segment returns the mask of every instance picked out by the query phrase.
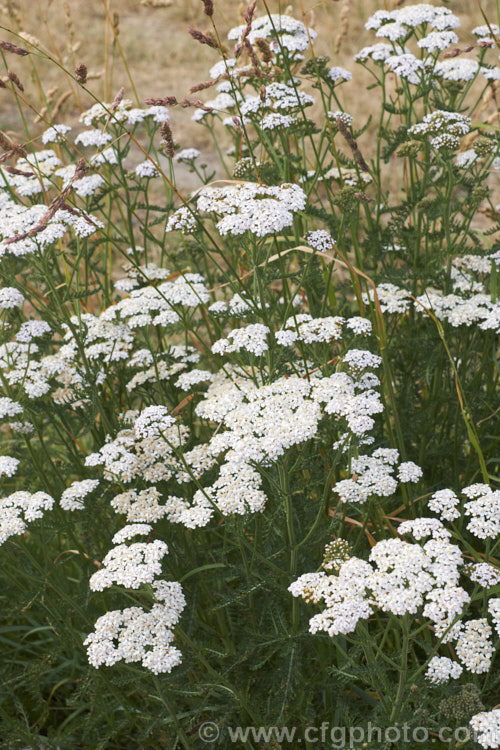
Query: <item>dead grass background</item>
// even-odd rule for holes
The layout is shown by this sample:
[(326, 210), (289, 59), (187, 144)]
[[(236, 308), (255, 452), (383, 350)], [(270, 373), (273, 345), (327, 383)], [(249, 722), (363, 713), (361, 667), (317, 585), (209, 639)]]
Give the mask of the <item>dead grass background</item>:
[[(38, 137), (47, 125), (35, 115), (40, 112), (56, 122), (76, 122), (80, 111), (94, 103), (63, 72), (60, 67), (73, 71), (78, 63), (85, 62), (90, 72), (89, 88), (98, 97), (108, 102), (122, 85), (126, 96), (134, 100), (134, 91), (126, 70), (125, 59), (132, 77), (139, 104), (147, 97), (186, 96), (191, 85), (208, 78), (208, 69), (218, 59), (217, 52), (192, 40), (187, 31), (189, 25), (204, 30), (209, 27), (209, 19), (204, 15), (202, 0), (7, 0), (0, 9), (1, 38), (22, 44), (22, 40), (6, 30), (11, 29), (47, 52), (61, 67), (51, 63), (36, 54), (22, 58), (11, 55), (5, 60), (24, 85), (26, 99), (33, 108), (26, 116), (34, 142), (39, 146)], [(307, 23), (319, 32), (316, 53), (330, 55), (332, 65), (343, 65), (353, 72), (354, 80), (343, 88), (346, 108), (361, 125), (375, 106), (365, 89), (366, 79), (364, 71), (352, 61), (353, 53), (374, 40), (373, 33), (364, 29), (365, 20), (376, 8), (393, 6), (396, 0), (295, 0), (289, 4), (274, 0), (267, 0), (271, 12), (286, 12), (300, 19), (305, 12)], [(476, 41), (469, 30), (485, 22), (480, 7), (493, 23), (497, 21), (495, 0), (451, 0), (447, 5), (462, 18), (462, 27), (459, 31), (462, 46)], [(208, 147), (206, 130), (190, 120), (189, 111), (173, 110), (172, 124), (176, 141), (182, 146)], [(228, 29), (240, 23), (245, 4), (232, 0), (214, 0), (216, 23), (223, 38)], [(0, 130), (19, 132), (22, 121), (13, 93), (8, 89), (0, 89)], [(265, 13), (264, 0), (258, 0), (257, 14)]]

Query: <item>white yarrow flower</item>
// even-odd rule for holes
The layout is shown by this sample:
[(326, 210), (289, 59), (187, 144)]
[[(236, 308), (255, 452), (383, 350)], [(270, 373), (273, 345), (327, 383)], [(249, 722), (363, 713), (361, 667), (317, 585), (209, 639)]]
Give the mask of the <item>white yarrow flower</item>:
[(434, 656), (430, 661), (425, 676), (428, 681), (436, 685), (443, 685), (451, 679), (458, 679), (462, 673), (463, 669), (461, 665), (447, 657)]

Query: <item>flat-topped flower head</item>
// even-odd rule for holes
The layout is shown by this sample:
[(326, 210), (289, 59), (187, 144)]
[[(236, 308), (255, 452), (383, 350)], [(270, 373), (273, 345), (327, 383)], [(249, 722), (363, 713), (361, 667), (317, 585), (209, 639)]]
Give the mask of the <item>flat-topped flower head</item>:
[(168, 109), (164, 106), (160, 105), (153, 105), (144, 110), (145, 118), (151, 118), (153, 122), (162, 124), (160, 123), (168, 122), (170, 118)]
[(322, 253), (326, 252), (333, 249), (336, 243), (334, 239), (328, 231), (324, 230), (311, 230), (305, 237), (306, 242), (314, 249)]
[(210, 115), (218, 112), (235, 114), (235, 106), (237, 101), (241, 99), (239, 92), (231, 92), (223, 91), (218, 93), (215, 98), (205, 102), (203, 108), (196, 108), (191, 119), (195, 122), (201, 122)]
[(0, 310), (12, 309), (18, 307), (22, 307), (25, 300), (25, 298), (22, 293), (18, 290), (12, 287), (4, 287), (0, 289)]
[(97, 190), (106, 184), (104, 178), (97, 174), (92, 174), (73, 181), (72, 186), (76, 194), (80, 197), (84, 198), (92, 196)]
[(9, 456), (0, 456), (0, 477), (5, 476), (12, 477), (17, 471), (18, 467), (20, 463), (19, 459)]
[(214, 378), (214, 374), (209, 371), (195, 368), (187, 372), (182, 373), (175, 382), (175, 385), (183, 391), (187, 391), (196, 386), (200, 387), (200, 384), (205, 384), (211, 382)]
[(352, 78), (352, 73), (344, 68), (339, 66), (329, 68), (327, 74), (327, 78), (335, 84), (340, 83), (346, 81), (350, 81)]
[(220, 339), (212, 345), (212, 352), (216, 354), (224, 354), (244, 350), (259, 356), (269, 349), (267, 337), (271, 330), (266, 326), (258, 323), (249, 325), (243, 328), (235, 329), (229, 332), (228, 337)]
[(376, 11), (366, 22), (365, 27), (370, 30), (382, 30), (384, 26), (396, 24), (406, 29), (406, 34), (413, 29), (419, 27), (429, 25), (438, 31), (443, 31), (456, 28), (461, 25), (459, 19), (453, 14), (451, 10), (445, 7), (435, 6), (428, 4), (418, 4), (395, 9), (391, 11), (381, 10)]
[(51, 510), (54, 504), (53, 498), (45, 492), (38, 492), (32, 493), (25, 491), (17, 491), (6, 497), (0, 499), (0, 544), (3, 544), (11, 536), (23, 534), (27, 529), (27, 522), (42, 518), (45, 510)]
[(161, 496), (160, 492), (154, 487), (150, 487), (146, 489), (138, 491), (132, 489), (116, 495), (110, 503), (115, 512), (125, 516), (127, 523), (132, 525), (141, 524), (151, 524), (156, 522), (165, 516), (166, 512), (165, 506), (160, 504)]
[(447, 657), (434, 656), (430, 661), (425, 676), (428, 681), (435, 685), (441, 685), (446, 683), (451, 679), (458, 679), (463, 671), (462, 666), (458, 663)]
[(275, 336), (278, 343), (287, 346), (299, 341), (308, 344), (333, 341), (342, 339), (342, 329), (345, 322), (344, 318), (340, 316), (332, 316), (321, 318), (314, 318), (307, 313), (302, 313), (288, 319), (285, 323), (283, 330), (276, 332)]
[(500, 583), (500, 569), (489, 564), (489, 563), (484, 562), (482, 563), (477, 563), (466, 566), (465, 572), (473, 582), (478, 584), (484, 588), (490, 588)]
[(386, 66), (397, 75), (405, 79), (410, 83), (415, 84), (419, 84), (425, 71), (424, 63), (410, 52), (406, 52), (401, 54), (391, 56), (385, 60)]
[(353, 477), (341, 480), (334, 485), (333, 492), (338, 495), (341, 502), (365, 503), (372, 495), (385, 496), (391, 496), (397, 489), (397, 482), (393, 475), (395, 468), (394, 464), (398, 461), (399, 455), (397, 451), (386, 451), (379, 449), (370, 456), (362, 455), (352, 461), (351, 469)]
[(63, 124), (57, 124), (45, 130), (42, 136), (42, 140), (43, 144), (46, 144), (56, 142), (62, 142), (66, 139), (64, 137), (72, 128), (70, 126)]
[[(304, 209), (306, 204), (306, 195), (300, 186), (293, 184), (286, 184), (268, 187), (252, 183), (241, 183), (233, 186), (221, 188), (207, 187), (202, 190), (197, 201), (197, 209), (203, 213), (211, 213), (223, 217), (217, 221), (216, 228), (221, 235), (231, 235), (236, 236), (249, 232), (259, 237), (278, 232), (292, 225), (294, 214)], [(166, 230), (177, 228), (175, 216), (186, 211), (183, 206), (170, 220)]]
[(356, 335), (361, 335), (368, 336), (372, 331), (373, 327), (371, 321), (366, 318), (359, 316), (354, 316), (346, 319), (346, 327), (352, 331)]
[(101, 591), (115, 584), (132, 589), (137, 589), (144, 583), (151, 583), (161, 572), (161, 561), (168, 551), (167, 545), (162, 540), (156, 540), (152, 542), (137, 542), (129, 545), (120, 544), (110, 550), (103, 560), (102, 567), (92, 575), (89, 581), (90, 590)]
[[(405, 313), (410, 309), (411, 303), (411, 298), (409, 292), (390, 283), (381, 283), (376, 288), (376, 293), (380, 306), (382, 312), (395, 313)], [(375, 294), (373, 289), (370, 289), (368, 293), (363, 293), (363, 302), (375, 301)]]
[[(149, 415), (140, 421), (140, 431), (157, 433), (158, 436), (138, 437), (133, 429), (122, 429), (113, 440), (109, 438), (99, 451), (88, 455), (85, 460), (86, 466), (103, 466), (104, 478), (110, 481), (118, 480), (128, 484), (135, 480), (140, 479), (148, 483), (154, 483), (172, 478), (182, 466), (181, 462), (174, 457), (174, 452), (186, 439), (190, 430), (183, 425), (172, 424), (169, 428), (164, 427), (170, 418), (162, 411), (159, 416), (155, 413), (150, 420)], [(132, 520), (150, 520), (141, 518)]]
[(136, 108), (132, 106), (132, 101), (123, 97), (121, 100), (109, 103), (103, 103), (99, 102), (95, 104), (89, 109), (82, 113), (79, 120), (88, 127), (94, 126), (98, 123), (110, 122), (111, 124), (122, 123), (126, 126), (133, 126), (142, 122), (147, 118), (151, 118), (156, 122), (161, 122), (168, 121), (169, 117), (167, 107), (155, 105), (145, 109)]
[(75, 139), (75, 144), (80, 144), (85, 147), (93, 146), (100, 147), (104, 146), (112, 140), (111, 134), (96, 128), (91, 128), (80, 133)]
[(472, 31), (473, 34), (479, 37), (491, 37), (491, 35), (497, 36), (500, 34), (500, 30), (498, 25), (494, 23), (491, 23), (487, 25), (485, 24), (474, 28)]
[(423, 475), (422, 469), (413, 462), (409, 461), (400, 463), (398, 470), (398, 477), (399, 481), (404, 483), (411, 482), (416, 483)]
[(480, 619), (469, 620), (465, 625), (456, 642), (456, 652), (458, 657), (467, 670), (476, 674), (481, 674), (487, 672), (490, 668), (494, 651), (491, 640), (492, 634), (492, 629), (488, 623), (486, 618), (478, 618)]
[(392, 46), (382, 42), (362, 48), (354, 57), (355, 62), (364, 62), (369, 59), (373, 60), (375, 62), (384, 62), (394, 54), (394, 50)]
[(137, 536), (147, 536), (154, 529), (150, 524), (142, 523), (137, 524), (129, 524), (124, 527), (113, 536), (112, 542), (117, 545), (121, 544)]
[(191, 163), (200, 157), (200, 151), (195, 148), (184, 148), (176, 153), (175, 157), (175, 161), (181, 162)]
[(7, 417), (12, 417), (23, 413), (23, 407), (17, 402), (8, 397), (0, 397), (0, 419)]
[[(255, 18), (252, 22), (250, 31), (247, 37), (248, 41), (253, 45), (260, 39), (268, 40), (270, 50), (276, 55), (282, 54), (283, 50), (293, 56), (308, 49), (311, 41), (317, 37), (317, 33), (312, 29), (307, 27), (301, 22), (287, 15), (272, 14)], [(247, 30), (245, 24), (231, 29), (228, 34), (228, 40), (241, 43), (243, 33)]]
[[(306, 601), (316, 603), (324, 599), (327, 608), (310, 620), (310, 632), (324, 630), (331, 635), (352, 632), (359, 619), (369, 618), (371, 609), (377, 609), (397, 615), (414, 614), (421, 610), (423, 616), (432, 622), (437, 636), (446, 640), (459, 635), (459, 629), (451, 627), (471, 597), (458, 584), (462, 555), (458, 547), (449, 543), (449, 535), (436, 519), (417, 519), (402, 525), (402, 531), (413, 534), (415, 538), (432, 537), (421, 545), (397, 539), (388, 539), (378, 542), (372, 547), (368, 563), (353, 557), (332, 566), (337, 575), (328, 576), (324, 573), (309, 573), (302, 576), (288, 588), (294, 596), (302, 596)], [(462, 668), (436, 661), (427, 675), (431, 681), (443, 681), (450, 676), (458, 676)], [(397, 451), (385, 451), (387, 463), (397, 463)], [(351, 469), (357, 473), (360, 468), (357, 464)]]
[(145, 161), (141, 162), (136, 166), (134, 171), (137, 177), (142, 178), (152, 178), (157, 177), (161, 174), (154, 163), (151, 160), (147, 159)]
[(460, 501), (456, 494), (452, 490), (447, 489), (443, 490), (440, 490), (434, 493), (428, 503), (428, 507), (439, 515), (443, 520), (453, 520), (460, 517), (460, 512), (457, 507)]
[(431, 53), (437, 50), (443, 51), (452, 45), (458, 43), (458, 36), (452, 31), (434, 31), (418, 41), (418, 46), (421, 48), (426, 50)]
[(412, 520), (404, 521), (398, 528), (398, 533), (402, 535), (411, 534), (417, 540), (428, 537), (439, 539), (447, 539), (451, 538), (451, 534), (438, 519), (422, 517)]
[(500, 745), (500, 708), (496, 708), (488, 712), (484, 711), (473, 716), (469, 723), (473, 730), (478, 743), (487, 750), (490, 748), (498, 748)]
[(225, 58), (221, 60), (213, 65), (209, 72), (210, 79), (217, 79), (224, 75), (232, 75), (232, 70), (235, 66), (237, 62), (235, 58)]
[(374, 354), (368, 350), (354, 349), (350, 349), (343, 358), (343, 362), (347, 365), (352, 372), (359, 373), (367, 369), (375, 369), (381, 366), (382, 358), (378, 355)]
[(282, 128), (290, 128), (296, 121), (296, 117), (290, 114), (284, 114), (277, 112), (271, 112), (265, 115), (260, 122), (255, 125), (262, 130), (274, 130)]
[(60, 505), (63, 509), (72, 511), (84, 509), (84, 499), (89, 494), (99, 485), (99, 480), (87, 479), (86, 480), (76, 481), (71, 484), (62, 494), (60, 501)]
[(500, 490), (493, 491), (487, 485), (483, 485), (480, 490), (475, 491), (475, 486), (463, 489), (464, 494), (470, 493), (475, 498), (464, 504), (464, 514), (472, 519), (467, 523), (467, 529), (475, 536), (480, 539), (497, 538), (500, 533)]
[(476, 60), (460, 57), (452, 58), (438, 61), (434, 67), (434, 75), (444, 80), (460, 82), (467, 82), (473, 80), (480, 71), (480, 65)]
[(314, 104), (314, 98), (309, 94), (301, 90), (280, 82), (273, 82), (266, 86), (261, 95), (246, 97), (240, 104), (240, 111), (243, 116), (248, 116), (253, 122), (253, 116), (257, 115), (260, 117), (266, 113), (273, 114), (277, 113), (286, 114), (295, 114), (303, 108)]
[(459, 137), (469, 134), (471, 126), (471, 120), (468, 116), (454, 112), (437, 110), (425, 116), (421, 122), (416, 124), (409, 128), (408, 133), (411, 136), (418, 139), (424, 139), (428, 136), (431, 145), (437, 150), (444, 149), (457, 149), (460, 144)]
[(136, 419), (134, 425), (135, 434), (137, 438), (147, 438), (156, 437), (162, 433), (166, 432), (175, 422), (175, 418), (170, 415), (167, 407), (159, 405), (155, 405), (145, 408)]
[(389, 39), (390, 41), (394, 42), (400, 39), (404, 39), (408, 34), (408, 30), (403, 24), (394, 21), (389, 23), (383, 24), (376, 32), (376, 36)]
[(30, 320), (22, 323), (20, 328), (16, 336), (16, 340), (25, 343), (30, 343), (33, 339), (41, 337), (52, 330), (50, 326), (46, 321), (38, 320)]
[(305, 574), (289, 586), (289, 591), (296, 597), (302, 597), (306, 602), (317, 603), (324, 600), (326, 606), (324, 610), (310, 619), (309, 624), (309, 629), (312, 634), (323, 630), (333, 637), (338, 634), (347, 634), (354, 631), (358, 622), (368, 618), (372, 613), (372, 605), (366, 596), (366, 588), (372, 572), (371, 566), (357, 557), (352, 557), (341, 565), (337, 575), (328, 575), (324, 572)]
[(111, 666), (121, 660), (127, 663), (141, 662), (144, 667), (155, 674), (168, 673), (181, 662), (181, 652), (172, 645), (174, 638), (172, 628), (177, 623), (186, 604), (181, 585), (177, 582), (159, 580), (152, 583), (155, 594), (156, 602), (148, 613), (139, 607), (130, 607), (123, 610), (109, 611), (96, 621), (93, 632), (85, 640), (89, 662), (93, 667)]

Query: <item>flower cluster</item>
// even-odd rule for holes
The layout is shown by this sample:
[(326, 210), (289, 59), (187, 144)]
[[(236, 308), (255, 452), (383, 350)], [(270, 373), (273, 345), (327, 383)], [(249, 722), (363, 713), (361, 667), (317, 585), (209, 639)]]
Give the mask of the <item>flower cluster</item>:
[(408, 134), (416, 138), (422, 138), (429, 137), (429, 141), (432, 147), (437, 150), (446, 149), (457, 149), (460, 145), (459, 136), (465, 135), (470, 131), (471, 121), (469, 117), (458, 113), (437, 110), (423, 117), (422, 122), (416, 124), (409, 128)]
[(500, 745), (500, 709), (496, 708), (488, 712), (480, 712), (472, 717), (470, 724), (476, 735), (477, 740), (482, 747), (486, 749), (491, 748), (498, 748)]
[[(53, 533), (43, 538), (51, 548), (96, 527), (89, 554), (91, 596), (89, 606), (127, 594), (134, 606), (106, 611), (84, 642), (93, 667), (137, 662), (154, 674), (168, 673), (182, 661), (173, 635), (186, 603), (181, 583), (162, 579), (173, 562), (207, 622), (188, 630), (194, 639), (226, 622), (231, 633), (235, 611), (251, 612), (244, 599), (254, 594), (254, 579), (277, 600), (260, 595), (246, 654), (262, 652), (260, 622), (269, 624), (268, 612), (296, 616), (301, 605), (263, 571), (282, 570), (291, 594), (317, 606), (308, 629), (342, 637), (342, 664), (358, 658), (361, 631), (376, 642), (375, 651), (392, 676), (399, 655), (408, 663), (396, 692), (406, 712), (414, 700), (410, 680), (435, 686), (490, 671), (500, 625), (499, 572), (494, 544), (500, 530), (500, 494), (481, 459), (483, 482), (479, 483), (475, 459), (465, 396), (474, 387), (470, 411), (491, 460), (494, 410), (484, 414), (496, 382), (494, 333), (500, 333), (500, 304), (497, 300), (498, 239), (484, 224), (500, 217), (490, 184), (500, 166), (497, 133), (489, 115), (500, 70), (487, 63), (498, 27), (477, 27), (478, 61), (459, 48), (458, 19), (448, 8), (422, 4), (378, 11), (365, 24), (379, 39), (354, 57), (374, 73), (383, 98), (375, 148), (361, 142), (367, 129), (342, 108), (338, 85), (353, 78), (350, 71), (319, 56), (301, 63), (317, 34), (304, 23), (279, 14), (254, 19), (251, 3), (241, 25), (228, 32), (235, 49), (210, 69), (210, 80), (193, 87), (192, 92), (215, 88), (212, 100), (164, 98), (149, 108), (137, 108), (120, 93), (112, 103), (97, 103), (80, 116), (81, 127), (53, 124), (40, 136), (45, 148), (31, 153), (1, 137), (0, 258), (4, 286), (0, 290), (0, 428), (8, 455), (1, 455), (0, 544), (17, 535), (16, 555), (35, 541), (29, 525), (53, 509)], [(187, 107), (215, 140), (220, 124), (234, 144), (223, 160), (227, 180), (193, 146), (177, 150), (165, 103)], [(454, 372), (465, 370), (468, 339), (474, 360), (457, 408), (435, 363), (448, 362), (441, 349), (430, 356), (425, 372), (408, 385), (423, 347), (438, 341), (431, 316), (454, 356)], [(481, 713), (478, 690), (471, 724), (484, 747), (499, 746), (497, 712)], [(200, 584), (199, 572), (226, 569), (216, 593)], [(284, 675), (279, 637), (262, 664)], [(215, 698), (226, 679), (207, 677), (203, 663), (198, 682)], [(355, 678), (369, 683), (373, 672), (367, 647)], [(180, 176), (199, 176), (202, 186), (182, 198)], [(444, 449), (430, 429), (420, 429), (428, 412), (437, 415)], [(486, 92), (475, 108), (466, 103), (478, 75)], [(458, 456), (437, 463), (455, 429)], [(213, 48), (220, 46), (213, 35), (192, 30), (192, 35)], [(238, 644), (230, 659), (237, 683), (241, 658)], [(314, 573), (309, 566), (320, 539), (324, 552)], [(152, 189), (164, 184), (167, 200), (152, 200)], [(211, 650), (214, 671), (223, 656), (220, 644)], [(458, 326), (475, 326), (457, 347)], [(49, 493), (28, 491), (37, 475)], [(48, 478), (39, 458), (49, 454), (54, 439)], [(49, 580), (66, 582), (62, 565)], [(486, 386), (475, 369), (493, 372)], [(460, 487), (453, 472), (464, 457)], [(186, 541), (185, 555), (167, 556)], [(425, 632), (425, 649), (411, 641)], [(206, 16), (213, 14), (212, 0), (204, 0)], [(476, 342), (486, 344), (482, 357), (476, 356)], [(149, 139), (133, 135), (141, 125)], [(139, 141), (148, 148), (136, 159)], [(430, 515), (418, 515), (426, 500)]]
[(272, 116), (284, 112), (291, 112), (314, 104), (314, 98), (310, 95), (296, 88), (292, 87), (280, 82), (274, 82), (265, 87), (265, 95), (251, 96), (245, 98), (240, 105), (240, 111), (244, 116), (261, 115), (269, 110), (268, 116)]
[(0, 544), (3, 544), (9, 537), (22, 534), (26, 531), (27, 523), (43, 517), (43, 511), (52, 509), (54, 502), (53, 498), (44, 492), (38, 492), (32, 493), (25, 491), (18, 491), (6, 497), (0, 499)]
[(220, 339), (212, 345), (212, 352), (216, 354), (221, 354), (241, 351), (242, 349), (258, 356), (268, 350), (267, 336), (271, 330), (263, 324), (252, 324), (243, 328), (235, 329), (229, 332), (228, 337)]
[(60, 501), (60, 505), (63, 509), (72, 511), (84, 509), (84, 500), (88, 494), (94, 491), (99, 484), (99, 480), (91, 479), (87, 479), (85, 480), (73, 482), (62, 494)]
[(494, 650), (491, 640), (492, 634), (492, 629), (485, 618), (471, 620), (466, 623), (463, 630), (458, 637), (456, 643), (456, 652), (458, 657), (469, 671), (478, 674), (483, 673), (488, 671), (491, 665), (492, 657)]
[(118, 102), (108, 103), (96, 103), (89, 109), (83, 112), (80, 117), (80, 121), (90, 128), (98, 123), (103, 123), (111, 119), (115, 122), (123, 123), (127, 127), (132, 127), (137, 124), (149, 119), (156, 123), (168, 122), (169, 118), (168, 108), (160, 105), (154, 105), (146, 109), (134, 108), (131, 101), (127, 99), (122, 99)]
[(447, 657), (441, 657), (435, 656), (430, 660), (426, 674), (426, 679), (431, 683), (437, 685), (443, 684), (447, 682), (451, 679), (457, 679), (462, 673), (463, 669), (458, 663)]
[[(352, 477), (338, 482), (334, 485), (333, 490), (338, 496), (341, 502), (365, 503), (372, 496), (391, 496), (396, 490), (398, 483), (393, 475), (399, 460), (399, 452), (395, 449), (388, 449), (378, 448), (370, 456), (362, 455), (352, 460), (351, 467)], [(398, 478), (400, 482), (416, 482), (423, 476), (420, 468), (411, 462), (404, 462), (399, 465)]]
[[(461, 290), (461, 294), (454, 293), (444, 294), (441, 290), (434, 288), (428, 288), (413, 300), (410, 292), (393, 284), (383, 283), (363, 294), (363, 300), (367, 302), (374, 301), (376, 296), (380, 306), (381, 311), (391, 314), (402, 314), (407, 313), (413, 305), (417, 313), (422, 314), (432, 313), (439, 321), (445, 321), (453, 327), (468, 326), (477, 326), (480, 330), (500, 333), (500, 303), (492, 298), (491, 294), (477, 291), (476, 283), (467, 278), (463, 271), (456, 279), (457, 292)], [(481, 261), (481, 272), (486, 263), (491, 267), (491, 260), (484, 257)]]
[(121, 660), (127, 663), (141, 662), (144, 667), (155, 674), (168, 672), (181, 663), (181, 653), (172, 643), (174, 636), (172, 628), (177, 623), (186, 603), (180, 584), (176, 582), (156, 581), (152, 584), (155, 594), (156, 602), (148, 613), (139, 607), (130, 607), (123, 610), (110, 610), (96, 621), (94, 632), (87, 637), (84, 643), (87, 647), (89, 663), (97, 668), (103, 665), (111, 666)]
[(407, 35), (410, 30), (423, 25), (428, 25), (437, 31), (443, 31), (456, 28), (460, 25), (460, 21), (448, 8), (426, 4), (418, 4), (403, 8), (399, 8), (391, 11), (381, 10), (375, 12), (365, 24), (365, 28), (377, 30), (377, 36), (387, 36), (387, 27), (395, 26), (399, 28), (403, 37)]
[[(298, 185), (288, 184), (272, 187), (261, 186), (255, 183), (244, 183), (229, 187), (221, 188), (211, 187), (203, 188), (197, 202), (198, 212), (210, 213), (223, 217), (216, 224), (217, 231), (222, 235), (229, 234), (235, 236), (250, 232), (259, 237), (279, 232), (292, 225), (294, 214), (304, 209), (306, 204), (306, 195)], [(167, 225), (167, 231), (180, 228), (184, 231), (192, 231), (196, 225), (192, 220), (192, 215), (183, 207), (173, 214)]]
[[(463, 505), (463, 514), (470, 517), (467, 527), (468, 531), (479, 539), (496, 538), (500, 532), (500, 517), (498, 511), (500, 500), (500, 491), (493, 491), (487, 484), (477, 483), (463, 489), (462, 494), (471, 499)], [(429, 502), (429, 508), (439, 514), (442, 519), (451, 520), (461, 517), (461, 513), (458, 508), (460, 501), (458, 497), (452, 490), (447, 489), (435, 492)]]
[(230, 30), (227, 39), (241, 43), (244, 33), (250, 44), (256, 44), (259, 39), (268, 40), (270, 50), (276, 55), (283, 55), (284, 50), (291, 55), (294, 56), (308, 49), (311, 41), (317, 37), (317, 33), (312, 28), (306, 28), (303, 23), (287, 15), (271, 14), (253, 19), (250, 30), (248, 34), (246, 25), (236, 27)]
[(106, 555), (102, 563), (103, 567), (91, 576), (89, 583), (90, 589), (94, 591), (100, 591), (110, 587), (114, 584), (121, 585), (127, 588), (136, 589), (145, 583), (151, 583), (161, 572), (161, 560), (168, 551), (167, 545), (159, 539), (148, 543), (119, 544)]
[(422, 546), (395, 539), (379, 541), (372, 549), (368, 563), (353, 556), (340, 566), (337, 576), (324, 573), (304, 574), (288, 588), (294, 596), (300, 596), (310, 602), (325, 602), (326, 608), (310, 620), (310, 632), (323, 630), (331, 635), (353, 633), (359, 619), (367, 619), (375, 608), (397, 615), (415, 614), (422, 608), (423, 615), (435, 623), (436, 630), (444, 634), (469, 600), (467, 593), (457, 585), (462, 557), (459, 549), (444, 539), (433, 537)]
[(333, 249), (336, 243), (330, 233), (324, 230), (313, 230), (308, 233), (305, 238), (307, 242), (311, 247), (320, 252), (323, 253)]

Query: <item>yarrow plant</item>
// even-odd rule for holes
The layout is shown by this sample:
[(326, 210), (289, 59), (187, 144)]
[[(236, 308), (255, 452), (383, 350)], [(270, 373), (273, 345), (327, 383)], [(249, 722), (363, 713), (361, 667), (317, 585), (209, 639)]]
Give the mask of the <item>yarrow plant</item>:
[[(88, 106), (70, 126), (47, 106), (39, 112), (43, 132), (0, 136), (0, 428), (2, 432), (0, 530), (5, 611), (0, 638), (6, 654), (1, 714), (6, 747), (202, 747), (201, 725), (214, 721), (226, 746), (226, 727), (342, 725), (415, 726), (447, 747), (439, 728), (452, 722), (467, 734), (460, 748), (500, 747), (495, 661), (500, 635), (498, 367), (500, 226), (498, 111), (497, 25), (476, 26), (473, 45), (453, 10), (430, 3), (379, 10), (366, 21), (366, 44), (349, 61), (316, 54), (318, 35), (306, 18), (259, 11), (253, 2), (223, 40), (214, 3), (202, 0), (211, 31), (189, 30), (215, 56), (206, 81), (192, 86), (198, 100), (159, 90), (142, 103), (125, 87), (105, 103), (93, 94), (83, 62), (70, 77)], [(371, 77), (370, 97), (378, 115), (363, 124), (343, 106), (358, 90), (360, 74)], [(222, 164), (212, 173), (201, 150), (184, 140), (177, 116), (190, 117)], [(48, 56), (32, 38), (27, 49), (0, 43), (3, 56)], [(8, 79), (24, 113), (28, 102), (10, 74)], [(186, 172), (200, 183), (189, 193), (181, 188)]]

